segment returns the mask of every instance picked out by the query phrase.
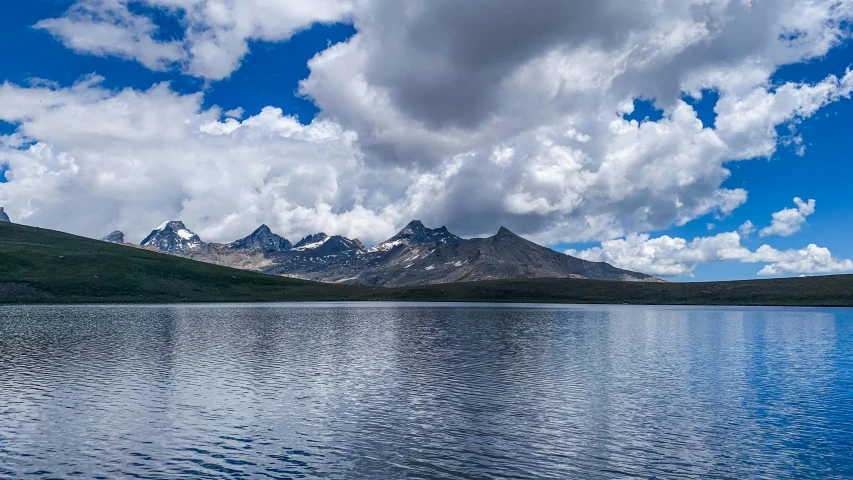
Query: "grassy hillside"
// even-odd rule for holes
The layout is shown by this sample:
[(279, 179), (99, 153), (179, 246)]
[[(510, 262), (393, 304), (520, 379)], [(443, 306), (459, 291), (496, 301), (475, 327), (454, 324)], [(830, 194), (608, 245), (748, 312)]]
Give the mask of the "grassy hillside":
[(853, 275), (836, 275), (830, 276), (721, 282), (693, 283), (658, 283), (607, 281), (576, 279), (529, 279), (505, 281), (487, 281), (403, 288), (377, 292), (368, 292), (363, 298), (406, 301), (476, 301), (499, 302), (584, 303), (679, 305), (763, 305), (794, 306), (853, 306)]
[(643, 283), (570, 279), (540, 279), (505, 281), (489, 281), (388, 289), (319, 283), (273, 276), (222, 267), (126, 246), (116, 245), (58, 232), (30, 227), (0, 223), (0, 303), (189, 302), (371, 300), (529, 302), (729, 305), (798, 305), (853, 306), (853, 275), (706, 283)]
[(212, 265), (132, 247), (108, 243), (54, 231), (0, 222), (0, 302), (54, 303), (99, 302), (178, 302), (332, 300), (355, 296), (364, 292), (364, 287), (324, 284), (267, 275)]

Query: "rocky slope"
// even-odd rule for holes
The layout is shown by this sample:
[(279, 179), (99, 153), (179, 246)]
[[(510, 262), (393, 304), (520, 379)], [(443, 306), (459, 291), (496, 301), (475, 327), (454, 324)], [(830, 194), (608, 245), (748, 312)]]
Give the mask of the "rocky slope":
[(11, 223), (10, 219), (6, 213), (3, 207), (0, 207), (0, 222), (9, 223)]
[(270, 258), (269, 253), (259, 249), (233, 248), (231, 245), (211, 244), (203, 244), (178, 255), (179, 256), (208, 263), (235, 268), (263, 272), (272, 265), (272, 259)]
[(167, 222), (143, 241), (144, 246), (155, 247), (161, 251), (215, 264), (287, 276), (328, 282), (360, 284), (374, 286), (399, 287), (486, 280), (549, 278), (582, 278), (604, 280), (643, 281), (661, 281), (656, 278), (640, 273), (619, 269), (608, 264), (582, 260), (533, 243), (502, 227), (493, 237), (464, 239), (451, 233), (444, 227), (429, 229), (419, 221), (413, 221), (391, 238), (369, 249), (356, 239), (319, 233), (305, 237), (293, 246), (263, 225), (250, 236), (227, 245), (205, 244), (180, 222)]

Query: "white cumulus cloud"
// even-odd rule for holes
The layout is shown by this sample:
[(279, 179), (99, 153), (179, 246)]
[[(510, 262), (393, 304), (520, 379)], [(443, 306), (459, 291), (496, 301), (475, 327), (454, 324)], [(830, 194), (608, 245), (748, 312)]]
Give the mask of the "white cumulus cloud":
[(750, 220), (746, 220), (738, 229), (740, 236), (744, 238), (748, 238), (756, 230), (754, 224)]
[(569, 250), (565, 253), (593, 261), (604, 261), (623, 268), (666, 277), (691, 276), (698, 265), (709, 263), (732, 261), (747, 263), (766, 263), (757, 275), (772, 276), (791, 274), (839, 273), (853, 271), (853, 260), (835, 258), (828, 249), (812, 244), (803, 249), (779, 250), (764, 244), (753, 252), (742, 245), (740, 233), (727, 232), (707, 237), (698, 237), (689, 242), (683, 238), (664, 236), (652, 238), (647, 234), (633, 234), (623, 238), (602, 242), (600, 246), (581, 251)]
[(163, 69), (175, 64), (188, 74), (211, 80), (219, 80), (227, 77), (240, 66), (252, 40), (271, 41), (287, 40), (295, 33), (316, 23), (336, 22), (346, 19), (352, 5), (349, 0), (140, 0), (136, 2), (148, 8), (159, 9), (180, 17), (183, 30), (182, 38), (166, 41), (158, 40), (159, 27), (147, 16), (133, 12), (127, 7), (131, 0), (78, 0), (62, 17), (39, 21), (35, 26), (51, 33), (68, 47), (80, 52), (103, 56), (112, 55), (137, 61), (150, 69)]
[(799, 231), (807, 218), (815, 212), (815, 199), (810, 199), (806, 202), (796, 196), (793, 200), (797, 208), (786, 208), (772, 214), (772, 220), (771, 225), (760, 230), (759, 235), (763, 237), (772, 235), (789, 236)]
[[(730, 162), (773, 155), (780, 143), (778, 129), (801, 121), (831, 102), (847, 101), (853, 87), (853, 71), (836, 72), (817, 82), (771, 82), (779, 67), (822, 57), (849, 37), (853, 0), (659, 0), (576, 2), (541, 0), (534, 9), (521, 0), (438, 0), (388, 1), (142, 0), (136, 3), (173, 15), (184, 31), (181, 38), (163, 41), (151, 19), (122, 0), (78, 0), (66, 15), (38, 23), (75, 51), (136, 59), (150, 68), (173, 68), (214, 81), (238, 69), (251, 40), (280, 41), (316, 22), (352, 21), (357, 32), (349, 41), (332, 46), (309, 61), (310, 75), (300, 83), (299, 93), (314, 101), (321, 111), (311, 125), (302, 125), (273, 106), (250, 118), (203, 107), (203, 93), (181, 95), (162, 84), (147, 90), (106, 91), (92, 78), (68, 87), (4, 85), (0, 91), (0, 116), (17, 129), (0, 139), (0, 163), (9, 164), (8, 183), (0, 185), (0, 198), (12, 217), (97, 237), (116, 227), (138, 232), (178, 215), (208, 240), (232, 240), (263, 221), (292, 236), (322, 230), (376, 240), (414, 217), (470, 236), (493, 232), (501, 224), (542, 243), (603, 240), (680, 225), (709, 214), (723, 219), (749, 199), (745, 188), (724, 188)], [(715, 129), (705, 125), (682, 96), (700, 97), (706, 89), (718, 92)], [(664, 113), (657, 121), (625, 120), (636, 99), (651, 99)]]
[(363, 158), (355, 142), (356, 135), (332, 121), (319, 119), (306, 126), (272, 106), (245, 120), (224, 119), (219, 108), (203, 109), (201, 94), (179, 95), (163, 83), (145, 91), (129, 89), (116, 92), (101, 88), (95, 76), (69, 88), (22, 87), (7, 83), (0, 86), (0, 119), (17, 124), (17, 133), (0, 138), (0, 161), (9, 165), (8, 183), (0, 184), (0, 204), (5, 205), (17, 221), (97, 237), (112, 229), (121, 229), (136, 242), (165, 219), (180, 219), (207, 241), (229, 241), (246, 235), (263, 222), (292, 239), (323, 230), (349, 235), (371, 243), (388, 237), (403, 217), (396, 209), (405, 207), (403, 196), (388, 200), (378, 187), (389, 179), (362, 168)]

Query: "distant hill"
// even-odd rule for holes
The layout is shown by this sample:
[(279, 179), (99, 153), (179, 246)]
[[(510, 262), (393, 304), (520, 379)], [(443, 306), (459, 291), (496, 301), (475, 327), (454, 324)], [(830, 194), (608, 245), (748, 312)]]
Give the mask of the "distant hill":
[[(842, 275), (781, 279), (702, 283), (626, 282), (565, 278), (541, 278), (514, 280), (477, 281), (409, 287), (389, 288), (320, 283), (233, 269), (150, 251), (146, 249), (90, 239), (54, 231), (0, 222), (0, 303), (125, 303), (313, 301), (344, 300), (454, 301), (650, 304), (853, 306), (853, 275)], [(251, 255), (262, 255), (258, 250), (243, 250), (245, 261), (252, 261)], [(227, 249), (227, 246), (202, 246), (197, 248)]]
[(475, 301), (480, 302), (608, 304), (659, 305), (776, 306), (820, 306), (853, 307), (853, 274), (809, 277), (717, 282), (700, 282), (668, 283), (605, 281), (580, 279), (537, 279), (469, 282), (403, 288), (369, 292), (360, 299), (377, 299), (399, 301)]

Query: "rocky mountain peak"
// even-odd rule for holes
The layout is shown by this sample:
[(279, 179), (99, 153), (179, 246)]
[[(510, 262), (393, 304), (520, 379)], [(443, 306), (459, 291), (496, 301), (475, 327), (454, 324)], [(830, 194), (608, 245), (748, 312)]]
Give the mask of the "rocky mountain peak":
[(496, 235), (497, 236), (510, 236), (517, 237), (517, 235), (505, 227), (501, 226), (498, 231)]
[(165, 222), (159, 226), (157, 230), (171, 230), (175, 231), (182, 230), (186, 230), (186, 228), (182, 221), (178, 220), (169, 221)]
[(167, 221), (151, 232), (141, 243), (142, 246), (150, 246), (156, 248), (165, 253), (185, 253), (204, 244), (198, 236), (187, 228), (181, 221)]
[(364, 247), (359, 240), (352, 240), (339, 235), (329, 236), (324, 233), (319, 233), (303, 238), (290, 252), (291, 255), (301, 255), (312, 258), (338, 255), (344, 253), (353, 253), (365, 250)]
[[(502, 227), (492, 236), (484, 238), (460, 239), (443, 227), (432, 229), (417, 220), (410, 222), (393, 237), (368, 250), (360, 241), (338, 235), (330, 236), (322, 232), (304, 237), (294, 247), (284, 251), (257, 253), (240, 252), (235, 248), (260, 249), (277, 237), (263, 224), (249, 236), (228, 246), (207, 245), (203, 248), (180, 253), (185, 256), (230, 266), (239, 266), (277, 275), (284, 275), (329, 282), (359, 283), (367, 285), (389, 287), (483, 280), (538, 278), (582, 278), (606, 280), (656, 281), (655, 277), (616, 268), (606, 263), (585, 261), (537, 244)], [(162, 234), (159, 230), (151, 233), (163, 236), (172, 229), (169, 224), (179, 229), (184, 225), (178, 222), (166, 222)], [(151, 243), (168, 252), (171, 245), (157, 245), (157, 241), (167, 242), (157, 237)]]
[(428, 230), (423, 223), (419, 220), (413, 220), (406, 225), (398, 234), (407, 233), (411, 233), (415, 234), (424, 232), (424, 231)]
[(317, 248), (323, 245), (330, 237), (321, 231), (320, 233), (309, 235), (300, 240), (294, 247), (293, 249), (297, 251), (309, 250)]
[(277, 252), (290, 250), (293, 246), (290, 241), (278, 235), (274, 234), (267, 225), (263, 224), (248, 236), (227, 245), (231, 248), (237, 249), (260, 250), (266, 252)]
[(6, 213), (3, 207), (0, 207), (0, 222), (11, 223), (10, 219)]
[(450, 233), (445, 226), (435, 229), (427, 228), (420, 220), (414, 220), (408, 224), (394, 236), (371, 249), (372, 252), (383, 251), (389, 251), (394, 248), (401, 245), (436, 243), (453, 244), (457, 243), (462, 239)]
[(117, 230), (104, 237), (99, 240), (104, 241), (111, 243), (122, 244), (126, 243), (125, 242), (125, 238), (123, 232)]

